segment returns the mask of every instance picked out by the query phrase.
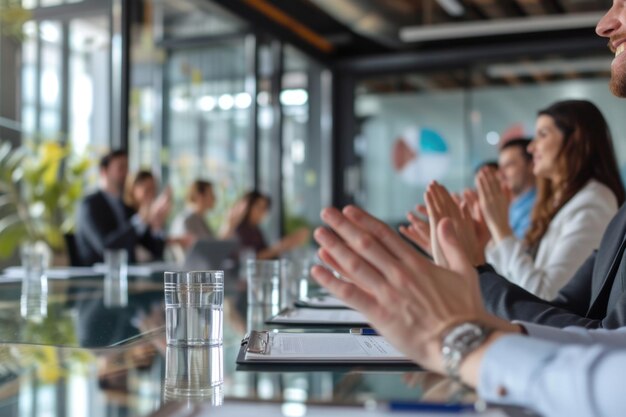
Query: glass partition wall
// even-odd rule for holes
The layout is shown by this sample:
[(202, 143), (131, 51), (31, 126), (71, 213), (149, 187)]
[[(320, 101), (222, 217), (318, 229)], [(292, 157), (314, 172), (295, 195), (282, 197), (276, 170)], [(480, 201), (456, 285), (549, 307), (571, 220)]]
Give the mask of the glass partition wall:
[[(210, 180), (214, 185), (218, 203), (208, 218), (215, 230), (219, 228), (236, 199), (248, 191), (256, 188), (272, 197), (270, 216), (263, 226), (270, 242), (297, 226), (318, 224), (322, 188), (330, 189), (330, 178), (320, 174), (321, 154), (319, 149), (321, 116), (320, 81), (325, 67), (289, 45), (250, 27), (243, 21), (209, 2), (188, 0), (182, 1), (146, 2), (144, 22), (132, 25), (129, 142), (132, 170), (149, 168), (162, 177), (162, 182), (172, 186), (176, 202), (175, 213), (183, 209), (186, 190), (194, 179)], [(323, 179), (328, 185), (320, 186)]]
[[(111, 30), (109, 1), (83, 1), (80, 7), (63, 3), (78, 3), (57, 1), (24, 2), (24, 7), (31, 9), (33, 18), (24, 24), (21, 48), (21, 121), (22, 140), (29, 141), (53, 140), (70, 142), (77, 153), (85, 153), (88, 149), (101, 152), (109, 147), (111, 105), (110, 96), (110, 48)], [(39, 13), (45, 8), (45, 14)], [(44, 14), (46, 18), (37, 17)]]

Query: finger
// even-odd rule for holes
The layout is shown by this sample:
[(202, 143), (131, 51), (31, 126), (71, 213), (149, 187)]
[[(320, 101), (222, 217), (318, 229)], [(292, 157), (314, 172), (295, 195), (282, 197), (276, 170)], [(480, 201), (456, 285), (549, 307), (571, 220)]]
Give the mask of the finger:
[(329, 252), (323, 248), (319, 248), (318, 251), (318, 255), (321, 261), (328, 266), (333, 270), (343, 277), (348, 277), (348, 272), (343, 269), (335, 260)]
[[(374, 288), (387, 278), (379, 271), (385, 271), (389, 268), (396, 269), (400, 267), (399, 262), (385, 253), (385, 250), (376, 243), (371, 236), (366, 238), (359, 235), (355, 237), (347, 236), (351, 238), (364, 242), (356, 244), (359, 255), (347, 243), (325, 228), (317, 228), (314, 235), (316, 240), (332, 257), (350, 280), (363, 288)], [(390, 279), (395, 280), (393, 284), (399, 284), (395, 276)], [(327, 221), (330, 223), (338, 223), (335, 219)], [(345, 218), (340, 222), (347, 223), (350, 222)], [(374, 261), (378, 261), (378, 265), (374, 266)], [(338, 216), (342, 214), (337, 212)], [(325, 216), (329, 218), (332, 216)]]
[(445, 212), (449, 215), (452, 215), (456, 217), (460, 217), (460, 211), (457, 204), (454, 200), (452, 196), (446, 188), (439, 184), (438, 185), (438, 189), (439, 197), (441, 202), (446, 208)]
[(396, 285), (403, 285), (404, 280), (409, 274), (402, 266), (409, 266), (413, 272), (429, 267), (428, 261), (421, 256), (406, 242), (386, 224), (358, 207), (350, 205), (343, 209), (343, 213), (349, 221), (366, 232), (363, 236), (354, 238), (353, 248), (379, 270), (384, 272), (387, 278)]
[(465, 276), (473, 273), (474, 269), (469, 259), (468, 254), (466, 254), (460, 243), (452, 221), (447, 218), (442, 220), (438, 226), (437, 231), (439, 241), (448, 264), (452, 270)]
[[(396, 255), (399, 261), (404, 264), (414, 266), (413, 260), (416, 254), (415, 249), (410, 246), (393, 231), (388, 225), (361, 209), (355, 206), (348, 206), (343, 210), (343, 214), (352, 222), (371, 236), (375, 236), (378, 241), (391, 253)], [(389, 265), (381, 264), (377, 263), (378, 257), (374, 254), (370, 254), (367, 258), (377, 267), (389, 268)]]
[(446, 189), (442, 186), (436, 182), (434, 182), (431, 187), (434, 201), (439, 210), (441, 214), (441, 217), (445, 217), (449, 215), (450, 207), (447, 205), (445, 196), (448, 194)]
[(494, 172), (486, 172), (485, 174), (485, 178), (488, 185), (490, 189), (491, 194), (495, 196), (498, 196), (501, 192), (501, 186), (500, 182)]
[(411, 227), (407, 227), (401, 226), (399, 229), (400, 233), (406, 237), (411, 241), (419, 246), (426, 251), (430, 253), (430, 239), (425, 238), (419, 234)]
[(411, 212), (410, 212), (408, 213), (407, 214), (407, 219), (411, 224), (412, 225), (418, 227), (424, 226), (428, 226), (427, 222), (421, 219)]
[(438, 207), (432, 191), (428, 190), (425, 194), (424, 197), (426, 204), (427, 211), (428, 215), (429, 223), (433, 228), (443, 216)]
[(376, 314), (378, 307), (378, 302), (375, 297), (371, 294), (362, 290), (356, 285), (338, 279), (327, 269), (321, 266), (317, 265), (313, 267), (311, 272), (314, 279), (322, 286), (329, 290), (333, 295), (342, 300), (349, 306), (361, 312), (367, 316)]
[(428, 214), (426, 206), (421, 204), (419, 204), (415, 206), (415, 208), (416, 212), (426, 217), (428, 216)]

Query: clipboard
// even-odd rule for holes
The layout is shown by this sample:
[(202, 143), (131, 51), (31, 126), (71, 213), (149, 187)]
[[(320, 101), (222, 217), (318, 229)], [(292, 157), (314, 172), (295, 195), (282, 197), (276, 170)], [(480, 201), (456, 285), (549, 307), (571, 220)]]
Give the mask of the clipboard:
[(316, 308), (293, 308), (289, 307), (282, 310), (277, 314), (267, 319), (264, 324), (279, 325), (314, 326), (331, 327), (369, 327), (368, 321), (360, 312), (349, 309), (326, 308), (322, 309)]
[(320, 296), (315, 296), (298, 300), (293, 303), (297, 307), (307, 308), (326, 309), (351, 309), (343, 301), (336, 298), (330, 295), (318, 295)]
[[(414, 371), (421, 368), (394, 348), (381, 336), (364, 336), (345, 333), (292, 333), (269, 331), (251, 331), (242, 341), (236, 361), (238, 370), (271, 370), (283, 372), (288, 371), (300, 372), (307, 369), (318, 371), (326, 369), (333, 370), (358, 366), (377, 368), (392, 368), (396, 371), (400, 368)], [(305, 352), (292, 354), (281, 352), (275, 354), (274, 350), (278, 341), (283, 343), (286, 339), (291, 347), (294, 342), (301, 345)], [(363, 349), (364, 352), (346, 351), (346, 341), (357, 342), (352, 344), (353, 349), (356, 345), (370, 345), (371, 349)], [(324, 343), (326, 347), (335, 345), (337, 350), (315, 353), (315, 344), (310, 342)], [(381, 348), (385, 350), (384, 354), (376, 351)], [(311, 349), (306, 348), (313, 345)]]

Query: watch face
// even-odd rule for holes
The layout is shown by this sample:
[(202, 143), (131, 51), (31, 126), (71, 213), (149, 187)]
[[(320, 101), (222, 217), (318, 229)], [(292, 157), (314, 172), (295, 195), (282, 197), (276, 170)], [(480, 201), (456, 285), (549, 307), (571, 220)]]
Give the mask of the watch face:
[(473, 347), (476, 343), (480, 343), (484, 338), (485, 332), (483, 328), (477, 324), (473, 323), (464, 323), (455, 327), (444, 337), (443, 346), (455, 351), (459, 351), (463, 353), (468, 349)]

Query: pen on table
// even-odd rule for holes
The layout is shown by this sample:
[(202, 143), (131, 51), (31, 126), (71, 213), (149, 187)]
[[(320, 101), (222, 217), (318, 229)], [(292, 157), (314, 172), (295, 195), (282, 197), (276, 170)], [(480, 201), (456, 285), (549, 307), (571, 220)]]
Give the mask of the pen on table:
[(370, 328), (351, 328), (350, 330), (350, 334), (361, 335), (370, 335), (375, 336), (379, 334), (374, 329)]
[(388, 403), (388, 409), (391, 411), (417, 411), (437, 413), (437, 412), (446, 413), (462, 413), (476, 410), (474, 404), (457, 404), (435, 403), (421, 402), (399, 401), (392, 401)]

